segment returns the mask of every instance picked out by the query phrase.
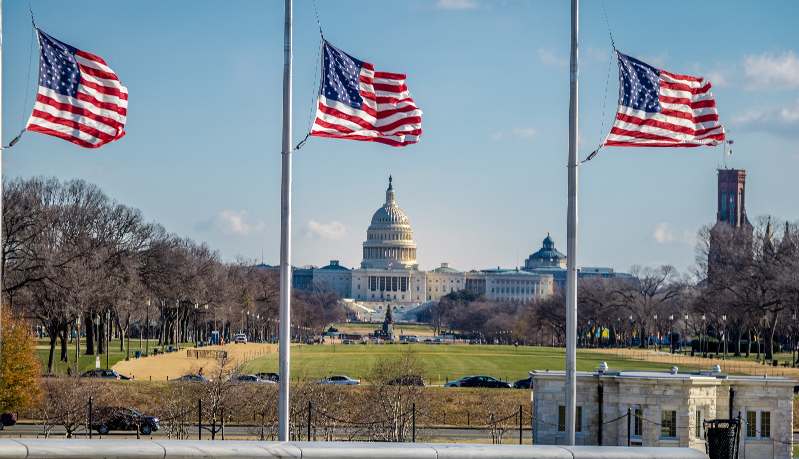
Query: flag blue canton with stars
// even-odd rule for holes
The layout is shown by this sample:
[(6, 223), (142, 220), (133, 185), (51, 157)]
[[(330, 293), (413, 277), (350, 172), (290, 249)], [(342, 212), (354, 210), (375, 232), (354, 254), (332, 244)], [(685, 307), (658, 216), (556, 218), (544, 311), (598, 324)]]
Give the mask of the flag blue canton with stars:
[(337, 101), (357, 109), (361, 109), (363, 104), (363, 99), (360, 94), (360, 73), (363, 66), (364, 62), (354, 58), (330, 44), (326, 43), (324, 55), (324, 72), (325, 72), (323, 92), (326, 98)]
[(662, 108), (659, 100), (660, 86), (660, 71), (657, 69), (634, 58), (618, 53), (618, 58), (620, 62), (621, 76), (621, 95), (620, 93), (621, 104), (634, 109), (652, 113), (662, 113)]
[(74, 55), (77, 49), (57, 40), (43, 32), (39, 31), (41, 38), (40, 42), (41, 54), (41, 64), (39, 85), (53, 90), (65, 96), (76, 97), (80, 80), (80, 71), (77, 60)]

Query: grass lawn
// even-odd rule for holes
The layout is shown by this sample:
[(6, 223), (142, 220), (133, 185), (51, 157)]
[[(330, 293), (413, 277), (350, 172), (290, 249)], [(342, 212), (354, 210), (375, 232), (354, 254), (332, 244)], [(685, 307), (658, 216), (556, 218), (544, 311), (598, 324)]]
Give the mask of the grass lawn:
[[(67, 365), (74, 366), (75, 353), (76, 349), (75, 342), (73, 339), (68, 345), (68, 354), (69, 364), (59, 361), (61, 353), (60, 343), (57, 342), (54, 354), (54, 374), (67, 374)], [(84, 355), (86, 344), (85, 338), (82, 338), (80, 344), (80, 355), (78, 361), (79, 372), (83, 372), (95, 368), (96, 362), (96, 355)], [(49, 338), (38, 340), (36, 351), (41, 365), (42, 373), (47, 373), (47, 368), (49, 356)], [(127, 359), (127, 351), (120, 351), (120, 343), (118, 339), (111, 341), (110, 352), (108, 356), (108, 363), (109, 367), (113, 367), (116, 362)], [(130, 339), (131, 355), (133, 359), (133, 352), (139, 350), (139, 339)], [(106, 353), (100, 356), (100, 368), (106, 368)], [(151, 354), (154, 347), (158, 347), (157, 340), (150, 340), (149, 347)], [(146, 349), (147, 343), (144, 339), (141, 344), (141, 349), (143, 353)], [(189, 346), (194, 345), (190, 342)]]
[[(432, 345), (426, 344), (360, 345), (301, 345), (292, 347), (291, 358), (291, 378), (321, 379), (323, 375), (344, 374), (357, 379), (365, 379), (370, 368), (378, 358), (394, 358), (410, 349), (416, 351), (423, 362), (423, 375), (428, 384), (440, 384), (469, 375), (481, 374), (488, 375), (510, 382), (527, 377), (530, 370), (565, 370), (565, 348), (486, 345)], [(604, 360), (611, 369), (644, 370), (668, 370), (671, 365), (632, 359), (626, 357), (578, 350), (577, 371), (593, 371)], [(249, 373), (260, 372), (276, 372), (278, 368), (278, 354), (272, 354), (247, 362), (244, 370)], [(681, 371), (693, 371), (699, 368), (684, 366)]]

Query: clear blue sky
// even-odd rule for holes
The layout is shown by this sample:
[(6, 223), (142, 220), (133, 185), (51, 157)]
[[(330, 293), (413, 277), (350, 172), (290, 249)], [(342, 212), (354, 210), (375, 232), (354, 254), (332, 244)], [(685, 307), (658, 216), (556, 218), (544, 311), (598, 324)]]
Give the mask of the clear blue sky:
[[(318, 14), (328, 41), (382, 71), (407, 73), (407, 83), (424, 115), (421, 142), (405, 149), (351, 141), (313, 138), (293, 156), (293, 265), (323, 265), (336, 258), (346, 267), (357, 267), (371, 214), (384, 203), (388, 176), (393, 174), (397, 203), (410, 217), (422, 270), (447, 262), (460, 270), (515, 266), (538, 248), (548, 231), (565, 253), (568, 123), (570, 11), (567, 1), (409, 0), (317, 0)], [(141, 209), (147, 219), (163, 224), (171, 232), (207, 243), (229, 261), (240, 255), (277, 265), (279, 258), (280, 159), (283, 50), (283, 1), (58, 1), (30, 0), (39, 28), (60, 40), (104, 58), (131, 92), (126, 138), (96, 150), (86, 150), (54, 137), (29, 132), (3, 156), (3, 177), (53, 176), (94, 182), (118, 202)], [(747, 209), (751, 219), (764, 215), (797, 221), (799, 157), (799, 2), (677, 1), (669, 3), (611, 0), (604, 3), (617, 48), (621, 51), (671, 72), (710, 77), (722, 122), (735, 142), (728, 166), (747, 170)], [(716, 220), (716, 170), (722, 162), (722, 147), (687, 149), (606, 148), (579, 170), (579, 264), (627, 270), (633, 265), (671, 264), (683, 271), (694, 262), (695, 230)], [(580, 159), (595, 149), (613, 121), (619, 84), (615, 59), (609, 71), (611, 46), (601, 1), (582, 1), (580, 33)], [(29, 117), (36, 91), (38, 57), (26, 1), (3, 2), (3, 144), (14, 138)], [(319, 34), (311, 0), (294, 1), (294, 143), (301, 140), (310, 125), (318, 83)]]

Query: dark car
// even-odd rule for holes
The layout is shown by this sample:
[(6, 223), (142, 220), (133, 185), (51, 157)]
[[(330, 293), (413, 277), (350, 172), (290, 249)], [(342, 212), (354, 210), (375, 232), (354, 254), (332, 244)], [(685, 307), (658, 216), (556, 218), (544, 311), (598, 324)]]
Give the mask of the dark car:
[(91, 428), (103, 436), (112, 430), (133, 431), (138, 430), (142, 435), (147, 435), (159, 429), (159, 421), (157, 417), (143, 415), (129, 408), (117, 407), (107, 407), (96, 409), (93, 414), (93, 420)]
[(132, 378), (125, 376), (118, 373), (114, 370), (110, 369), (93, 369), (85, 372), (80, 376), (84, 377), (101, 378), (108, 379), (129, 380)]
[(513, 388), (518, 389), (531, 389), (532, 387), (532, 376), (527, 378), (515, 381), (513, 385)]
[(254, 375), (261, 379), (266, 380), (277, 382), (279, 382), (279, 374), (275, 373), (267, 372), (260, 372), (262, 373), (257, 373)]
[(17, 420), (15, 413), (2, 413), (0, 416), (0, 431), (6, 426), (12, 426), (16, 424)]
[(426, 386), (422, 375), (404, 375), (390, 380), (385, 384), (390, 385), (415, 386)]
[(490, 376), (468, 376), (456, 381), (452, 381), (444, 385), (447, 387), (474, 387), (497, 388), (509, 388), (512, 386), (507, 382), (498, 380)]

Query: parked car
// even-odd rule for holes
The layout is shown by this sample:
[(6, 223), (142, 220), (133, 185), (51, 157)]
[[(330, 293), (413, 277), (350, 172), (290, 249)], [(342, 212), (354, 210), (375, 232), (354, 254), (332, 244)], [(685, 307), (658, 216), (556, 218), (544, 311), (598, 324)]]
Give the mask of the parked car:
[(258, 377), (265, 380), (269, 380), (275, 382), (279, 382), (279, 374), (277, 373), (265, 372), (260, 372), (262, 373), (257, 373), (254, 375)]
[(143, 435), (147, 435), (159, 429), (159, 421), (157, 417), (143, 415), (132, 409), (121, 407), (104, 407), (95, 409), (93, 415), (93, 422), (90, 429), (96, 430), (99, 434), (104, 435), (113, 430), (134, 431), (139, 430)]
[(360, 380), (352, 379), (347, 376), (343, 375), (335, 375), (323, 380), (314, 382), (317, 384), (345, 385), (360, 385)]
[(351, 340), (347, 339), (349, 340), (344, 340), (343, 339), (342, 344), (347, 345), (354, 345), (357, 343), (353, 340)]
[(513, 385), (513, 388), (518, 389), (531, 389), (532, 387), (532, 376), (527, 378), (515, 381)]
[(241, 343), (246, 344), (247, 342), (247, 338), (246, 334), (236, 334), (233, 339), (233, 343), (236, 344)]
[(82, 377), (103, 378), (108, 379), (129, 380), (132, 378), (125, 376), (118, 373), (114, 370), (110, 369), (93, 369), (85, 372), (80, 376)]
[(259, 383), (264, 383), (275, 384), (275, 381), (270, 380), (261, 378), (256, 375), (248, 374), (244, 374), (242, 375), (238, 375), (230, 379), (230, 381), (235, 382)]
[(213, 380), (204, 377), (200, 375), (192, 374), (190, 375), (185, 375), (179, 378), (170, 379), (169, 381), (195, 382), (209, 382)]
[(498, 380), (490, 376), (468, 376), (456, 381), (452, 381), (445, 384), (445, 387), (476, 387), (499, 388), (509, 388), (512, 386), (507, 382)]
[(0, 431), (6, 426), (12, 426), (16, 424), (17, 418), (15, 413), (2, 413), (0, 416)]
[(388, 385), (417, 386), (426, 386), (422, 375), (404, 375), (399, 377), (398, 377), (391, 380), (386, 383)]

